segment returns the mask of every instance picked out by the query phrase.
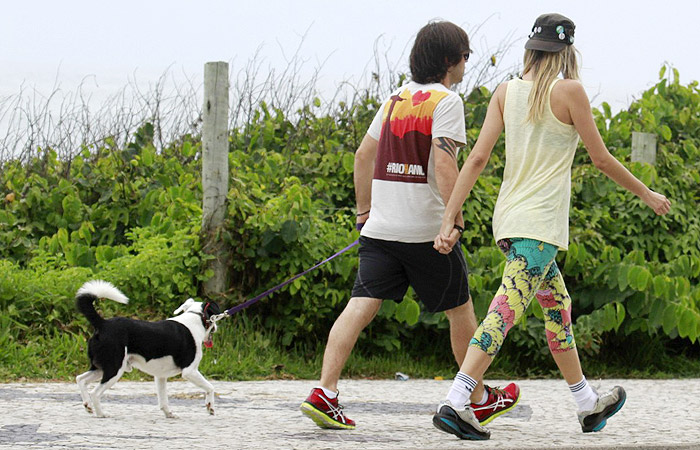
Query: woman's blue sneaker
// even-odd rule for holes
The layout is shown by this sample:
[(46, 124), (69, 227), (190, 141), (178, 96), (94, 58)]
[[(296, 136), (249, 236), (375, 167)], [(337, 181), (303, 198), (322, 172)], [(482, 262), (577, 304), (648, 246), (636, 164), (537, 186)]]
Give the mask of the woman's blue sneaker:
[(472, 409), (469, 407), (462, 409), (456, 409), (447, 399), (438, 406), (436, 414), (433, 417), (433, 423), (435, 427), (442, 431), (453, 434), (461, 439), (472, 440), (486, 440), (490, 438), (490, 434), (489, 430), (481, 426)]
[(597, 432), (603, 429), (607, 423), (607, 419), (612, 416), (620, 410), (626, 401), (626, 394), (624, 389), (616, 385), (613, 389), (599, 396), (594, 407), (591, 411), (578, 412), (578, 419), (584, 433), (589, 432)]

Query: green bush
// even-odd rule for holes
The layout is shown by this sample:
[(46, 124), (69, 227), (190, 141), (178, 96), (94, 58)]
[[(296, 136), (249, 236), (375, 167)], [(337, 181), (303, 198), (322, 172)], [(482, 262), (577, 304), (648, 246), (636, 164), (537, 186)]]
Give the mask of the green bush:
[[(0, 317), (12, 330), (0, 333), (0, 342), (31, 342), (53, 336), (56, 330), (87, 334), (87, 324), (74, 311), (73, 299), (76, 289), (91, 277), (110, 280), (132, 298), (130, 306), (100, 303), (105, 315), (116, 314), (163, 319), (187, 297), (201, 298), (201, 282), (209, 276), (201, 243), (201, 143), (191, 135), (157, 152), (153, 144), (153, 127), (146, 123), (124, 149), (109, 142), (98, 148), (87, 148), (71, 161), (60, 161), (50, 148), (26, 164), (4, 161), (0, 173)], [(661, 218), (594, 168), (583, 147), (577, 152), (573, 171), (570, 250), (557, 256), (574, 303), (576, 338), (582, 354), (598, 358), (600, 349), (611, 336), (622, 341), (663, 340), (696, 349), (700, 335), (700, 261), (698, 200), (700, 196), (700, 93), (697, 82), (679, 85), (677, 71), (663, 69), (658, 83), (616, 116), (605, 103), (593, 114), (609, 150), (647, 184), (672, 199), (672, 212)], [(358, 238), (354, 225), (353, 155), (380, 103), (367, 94), (351, 105), (340, 104), (334, 113), (320, 115), (317, 103), (303, 107), (293, 119), (263, 103), (251, 122), (230, 132), (228, 214), (225, 228), (216, 236), (231, 249), (230, 287), (222, 307), (231, 307), (305, 270)], [(279, 335), (279, 345), (315, 350), (324, 343), (330, 327), (349, 297), (357, 262), (354, 249), (250, 308), (246, 313)], [(477, 314), (482, 317), (499, 285), (504, 259), (492, 241), (491, 220), (504, 166), (503, 137), (463, 209), (467, 225), (463, 243), (471, 271), (470, 284)], [(445, 315), (422, 312), (411, 291), (403, 303), (384, 302), (376, 320), (360, 335), (359, 352), (391, 351), (428, 345), (447, 336)], [(528, 318), (514, 328), (504, 350), (509, 361), (549, 364), (539, 306), (534, 301)], [(481, 87), (465, 97), (468, 148), (477, 139), (491, 93)], [(656, 166), (629, 162), (632, 131), (652, 132), (660, 138)], [(443, 353), (449, 358), (447, 339)]]

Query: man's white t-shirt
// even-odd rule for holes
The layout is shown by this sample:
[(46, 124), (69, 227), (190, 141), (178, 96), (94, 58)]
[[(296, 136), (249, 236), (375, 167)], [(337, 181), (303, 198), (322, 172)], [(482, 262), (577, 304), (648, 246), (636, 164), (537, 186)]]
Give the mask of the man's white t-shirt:
[(395, 91), (381, 106), (366, 134), (379, 141), (372, 186), (370, 215), (361, 231), (362, 236), (384, 240), (410, 243), (431, 242), (439, 232), (445, 205), (439, 192), (435, 177), (434, 156), (431, 151), (433, 139), (441, 137), (451, 138), (459, 147), (466, 143), (464, 105), (459, 95), (438, 83), (424, 85), (411, 82)]

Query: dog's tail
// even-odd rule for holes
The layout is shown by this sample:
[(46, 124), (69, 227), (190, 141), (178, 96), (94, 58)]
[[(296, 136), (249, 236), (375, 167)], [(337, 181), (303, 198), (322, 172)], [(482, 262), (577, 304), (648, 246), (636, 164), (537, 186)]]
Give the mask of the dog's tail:
[(118, 289), (110, 283), (102, 280), (93, 280), (87, 282), (81, 286), (76, 295), (76, 302), (78, 310), (82, 313), (95, 328), (99, 329), (104, 320), (95, 309), (93, 303), (97, 298), (106, 298), (120, 303), (127, 304), (129, 299)]

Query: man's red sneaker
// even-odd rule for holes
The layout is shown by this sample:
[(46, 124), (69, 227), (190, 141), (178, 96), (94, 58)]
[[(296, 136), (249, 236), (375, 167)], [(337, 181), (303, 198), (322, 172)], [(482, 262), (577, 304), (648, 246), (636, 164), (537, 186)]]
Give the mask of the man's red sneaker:
[(319, 427), (335, 429), (355, 429), (355, 422), (345, 416), (342, 410), (342, 406), (338, 404), (338, 398), (329, 399), (320, 388), (313, 388), (310, 394), (300, 407), (301, 412), (307, 416), (316, 423)]
[(481, 425), (485, 425), (489, 423), (497, 417), (509, 411), (515, 407), (519, 400), (520, 396), (520, 390), (518, 385), (514, 383), (510, 383), (504, 389), (494, 388), (484, 385), (488, 396), (486, 403), (479, 405), (472, 403), (471, 407), (474, 411), (476, 417), (479, 421)]

